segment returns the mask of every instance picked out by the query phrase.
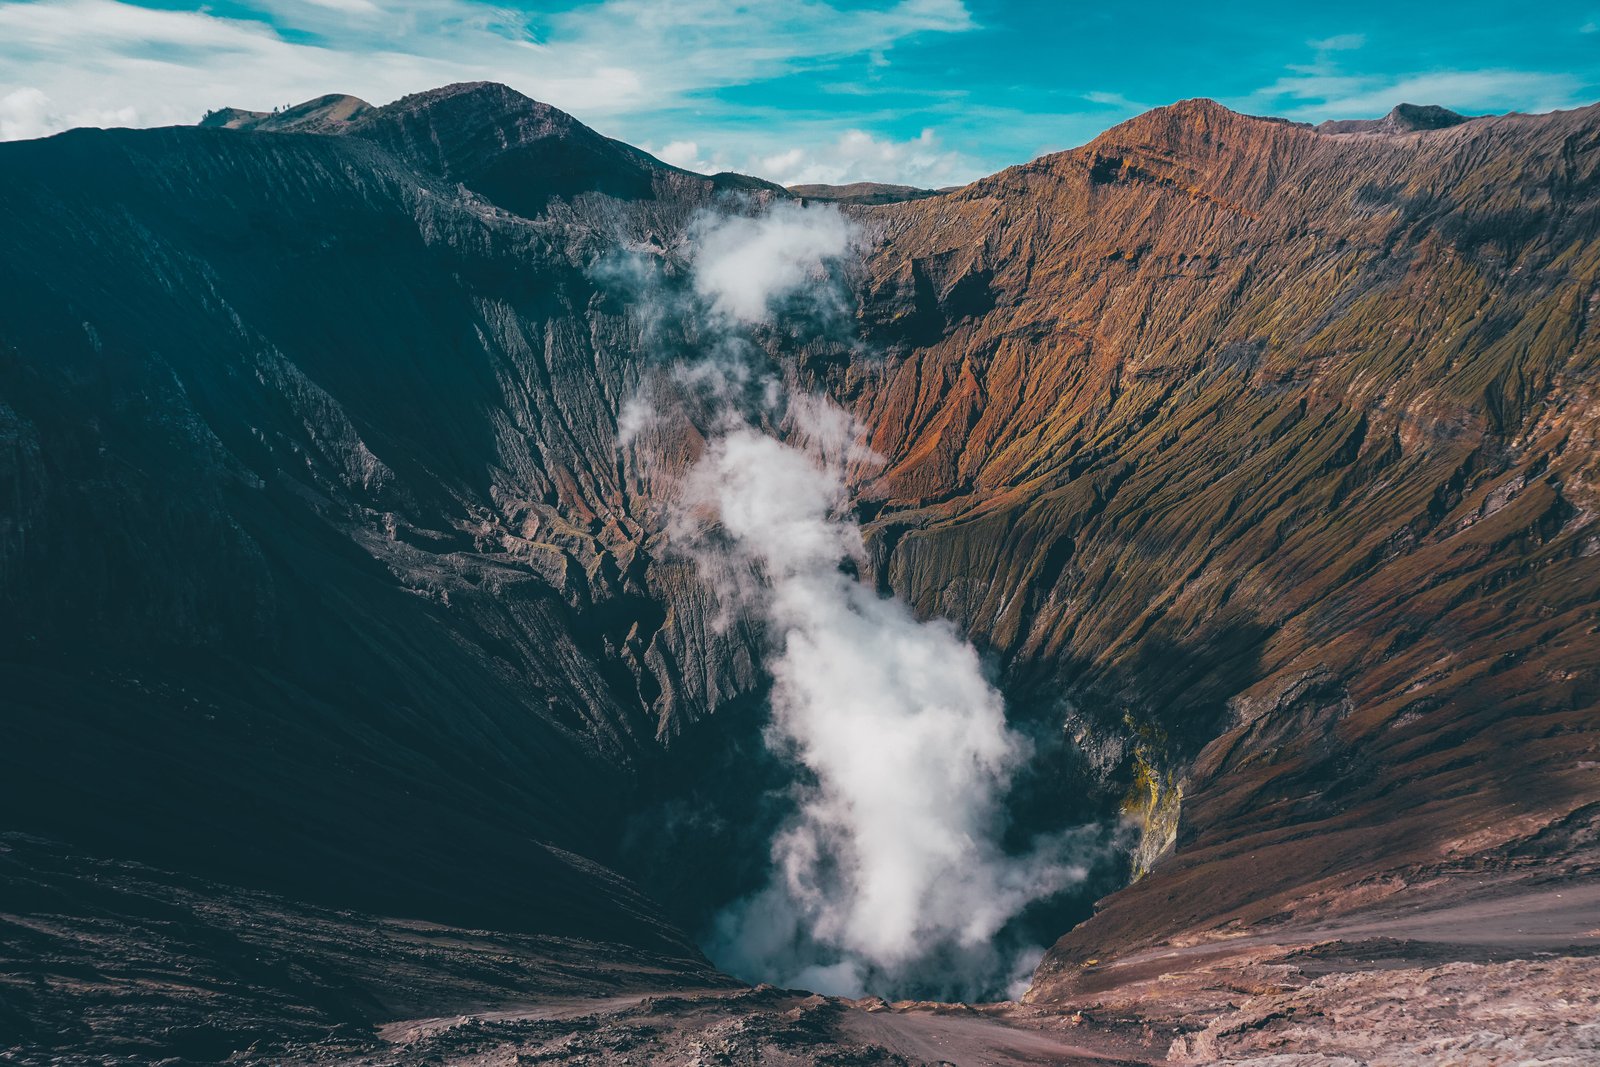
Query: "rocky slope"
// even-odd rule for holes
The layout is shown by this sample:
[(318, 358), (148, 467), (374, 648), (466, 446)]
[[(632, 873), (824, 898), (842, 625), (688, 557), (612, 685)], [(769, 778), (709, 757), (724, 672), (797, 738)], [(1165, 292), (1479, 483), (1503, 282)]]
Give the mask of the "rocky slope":
[[(1422, 133), (1334, 135), (1191, 101), (1138, 118), (1079, 150), (1008, 171), (938, 201), (883, 209), (866, 308), (891, 359), (841, 376), (888, 463), (862, 495), (883, 505), (876, 522), (885, 583), (985, 640), (1004, 661), (1013, 693), (1059, 713), (1091, 740), (1120, 736), (1132, 769), (1130, 807), (1150, 816), (1181, 802), (1174, 855), (1060, 944), (1042, 971), (1041, 997), (1102, 948), (1260, 920), (1381, 891), (1382, 877), (1452, 865), (1536, 838), (1592, 835), (1596, 764), (1594, 408), (1598, 111), (1480, 120)], [(1174, 821), (1155, 817), (1144, 856), (1157, 855)]]
[[(470, 149), (418, 162), (359, 138), (190, 130), (85, 132), (4, 147), (4, 331), (0, 373), (5, 449), (0, 581), (11, 742), (0, 757), (11, 825), (373, 907), (433, 908), (435, 918), (532, 922), (547, 931), (629, 930), (682, 944), (629, 889), (575, 854), (616, 838), (634, 766), (678, 704), (705, 703), (695, 675), (662, 693), (647, 664), (668, 598), (630, 544), (626, 487), (612, 444), (615, 410), (634, 389), (643, 363), (622, 313), (607, 309), (584, 270), (599, 251), (677, 223), (718, 185), (643, 162), (623, 176), (638, 190), (660, 180), (673, 194), (631, 204), (598, 196), (588, 216), (524, 220), (446, 181), (476, 181)], [(432, 106), (478, 107), (486, 120), (510, 122), (502, 89), (469, 88), (373, 113), (381, 137), (403, 137)]]
[[(377, 107), (335, 96), (271, 115), (223, 111), (193, 129), (76, 132), (0, 150), (0, 681), (8, 696), (0, 781), (7, 827), (65, 842), (69, 850), (328, 907), (591, 945), (596, 960), (636, 955), (680, 987), (711, 982), (679, 927), (610, 867), (635, 871), (681, 923), (713, 882), (725, 839), (639, 850), (639, 806), (705, 789), (738, 812), (763, 785), (747, 757), (759, 722), (761, 634), (715, 626), (716, 603), (659, 536), (663, 470), (616, 450), (620, 411), (672, 352), (616, 277), (619, 248), (670, 273), (696, 210), (790, 195), (757, 179), (683, 173), (500, 86), (467, 84)], [(1019, 830), (1121, 812), (1138, 826), (1132, 884), (1054, 946), (1029, 996), (1036, 1010), (1119, 1010), (1118, 986), (1155, 1000), (1145, 962), (1193, 945), (1239, 944), (1238, 968), (1276, 967), (1321, 924), (1397, 899), (1444, 907), (1486, 874), (1563, 883), (1593, 876), (1597, 786), (1596, 335), (1599, 110), (1471, 120), (1408, 107), (1373, 125), (1312, 129), (1192, 101), (1151, 112), (1085, 145), (937, 196), (837, 195), (871, 238), (852, 280), (862, 349), (792, 335), (765, 338), (781, 367), (853, 408), (884, 461), (855, 487), (878, 586), (960, 626), (992, 659), (1016, 720), (1037, 738), (1038, 759), (1011, 803)], [(32, 889), (7, 934), (85, 913), (93, 877), (19, 845), (7, 871)], [(1175, 988), (1158, 1025), (1198, 1030), (1229, 1007), (1226, 979)], [(40, 1018), (56, 1019), (83, 973), (125, 982), (103, 959), (38, 964)], [(312, 1027), (427, 1011), (344, 994), (302, 1015)], [(699, 447), (692, 423), (653, 443), (669, 474)], [(569, 968), (518, 972), (548, 995), (591, 991)], [(1225, 1047), (1226, 1028), (1174, 1054)]]

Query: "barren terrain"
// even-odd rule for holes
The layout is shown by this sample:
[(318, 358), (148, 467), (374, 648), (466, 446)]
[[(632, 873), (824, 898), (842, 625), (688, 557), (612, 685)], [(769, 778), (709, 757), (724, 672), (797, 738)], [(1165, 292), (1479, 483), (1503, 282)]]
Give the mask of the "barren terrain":
[[(855, 470), (848, 508), (867, 536), (861, 579), (974, 643), (1033, 755), (1004, 804), (1017, 848), (1033, 833), (1092, 824), (1127, 847), (1102, 851), (1083, 883), (1026, 920), (1048, 951), (1022, 1005), (881, 1005), (743, 985), (715, 971), (696, 946), (711, 914), (761, 883), (782, 780), (761, 739), (773, 633), (736, 617), (665, 534), (664, 501), (716, 429), (669, 369), (705, 340), (638, 299), (637, 276), (680, 296), (699, 213), (753, 211), (798, 195), (756, 178), (681, 171), (502, 86), (476, 82), (374, 106), (336, 95), (270, 115), (223, 110), (198, 128), (86, 131), (0, 146), (0, 825), (0, 1053), (12, 1061), (490, 1063), (1594, 1062), (1600, 823), (1600, 109), (1468, 119), (1429, 107), (1319, 129), (1188, 100), (958, 190), (802, 189), (861, 228), (860, 254), (838, 272), (840, 333), (791, 325), (754, 334), (773, 375), (850, 410), (880, 462)], [(664, 429), (624, 433), (626, 405), (644, 394), (676, 416)]]

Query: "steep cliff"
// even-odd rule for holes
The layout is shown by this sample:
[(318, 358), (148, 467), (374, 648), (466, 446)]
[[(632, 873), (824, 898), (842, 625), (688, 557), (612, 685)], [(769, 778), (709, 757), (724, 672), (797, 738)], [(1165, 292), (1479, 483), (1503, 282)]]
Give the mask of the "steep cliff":
[[(1331, 907), (1382, 875), (1456, 866), (1554, 826), (1595, 799), (1596, 704), (1595, 409), (1599, 109), (1340, 134), (1234, 114), (1206, 101), (1151, 111), (1079, 149), (1006, 171), (949, 196), (870, 212), (880, 240), (868, 268), (864, 314), (889, 358), (837, 376), (887, 463), (861, 493), (873, 505), (882, 579), (927, 613), (951, 616), (1001, 658), (1013, 698), (1060, 715), (1085, 739), (1122, 737), (1120, 777), (1141, 791), (1182, 795), (1175, 853), (1060, 944), (1041, 970), (1045, 997), (1077, 962), (1144, 941)], [(1173, 827), (1155, 818), (1156, 851)]]
[[(632, 327), (585, 273), (600, 253), (680, 222), (717, 187), (618, 148), (609, 173), (643, 198), (563, 202), (536, 222), (513, 215), (453, 183), (477, 179), (472, 146), (523, 120), (500, 87), (466, 87), (366, 113), (393, 151), (361, 138), (209, 129), (85, 132), (1, 148), (3, 235), (0, 422), (4, 427), (0, 595), (9, 717), (3, 787), (13, 828), (72, 834), (119, 852), (401, 913), (677, 940), (616, 877), (573, 854), (604, 855), (628, 806), (632, 769), (678, 703), (703, 705), (702, 674), (652, 673), (659, 630), (695, 626), (693, 598), (670, 598), (646, 571), (613, 441), (616, 413), (649, 362)], [(450, 109), (464, 148), (420, 162), (404, 154), (435, 108)], [(566, 118), (517, 162), (537, 169), (539, 156), (611, 145)], [(718, 660), (690, 638), (675, 644), (679, 659)]]

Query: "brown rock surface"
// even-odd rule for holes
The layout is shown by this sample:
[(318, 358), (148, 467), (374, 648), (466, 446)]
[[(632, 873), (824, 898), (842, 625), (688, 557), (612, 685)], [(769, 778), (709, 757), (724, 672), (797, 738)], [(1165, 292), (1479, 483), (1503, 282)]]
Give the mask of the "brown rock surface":
[(1093, 746), (1121, 734), (1123, 776), (1184, 784), (1176, 851), (1055, 949), (1034, 995), (1049, 997), (1054, 975), (1108, 944), (1138, 945), (1231, 921), (1256, 922), (1405, 866), (1463, 859), (1558, 827), (1597, 796), (1595, 465), (1597, 335), (1588, 326), (1596, 288), (1600, 110), (1489, 119), (1392, 137), (1329, 134), (1190, 101), (1134, 119), (1081, 149), (1008, 170), (949, 196), (865, 212), (880, 240), (867, 268), (865, 313), (888, 358), (835, 377), (835, 388), (853, 399), (886, 465), (860, 492), (872, 504), (881, 578), (925, 613), (948, 615), (1001, 658), (1014, 704), (1062, 705)]

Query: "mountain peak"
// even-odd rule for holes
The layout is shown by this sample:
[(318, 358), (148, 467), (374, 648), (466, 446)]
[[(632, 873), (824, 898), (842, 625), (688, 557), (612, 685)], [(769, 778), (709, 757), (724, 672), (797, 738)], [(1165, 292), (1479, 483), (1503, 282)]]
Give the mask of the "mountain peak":
[(1163, 108), (1153, 109), (1159, 111), (1166, 111), (1174, 115), (1186, 117), (1215, 116), (1219, 117), (1223, 116), (1236, 117), (1242, 115), (1211, 98), (1198, 97), (1179, 100)]
[(564, 111), (533, 99), (501, 83), (483, 81), (457, 83), (407, 96), (373, 111), (363, 124), (362, 136), (383, 140), (386, 131), (406, 131), (404, 139), (427, 151), (446, 150), (447, 156), (464, 149), (470, 155), (493, 154), (537, 143), (573, 141), (595, 146), (615, 144)]
[(1438, 105), (1419, 105), (1408, 103), (1399, 103), (1382, 119), (1332, 120), (1321, 123), (1316, 129), (1325, 133), (1358, 133), (1391, 134), (1421, 132), (1448, 128), (1470, 121), (1468, 117)]
[(412, 120), (425, 115), (445, 115), (451, 124), (512, 120), (525, 127), (530, 121), (539, 128), (540, 136), (585, 128), (576, 119), (554, 107), (535, 100), (503, 84), (486, 81), (456, 83), (408, 95), (379, 108), (351, 95), (332, 94), (269, 112), (227, 107), (208, 112), (198, 125), (203, 127), (274, 132), (345, 133), (357, 126), (379, 125), (383, 120)]
[(1468, 121), (1468, 117), (1438, 105), (1416, 105), (1408, 103), (1401, 103), (1391, 110), (1387, 120), (1398, 126), (1403, 125), (1414, 130), (1447, 128)]
[(1297, 126), (1302, 125), (1286, 119), (1240, 113), (1210, 98), (1190, 98), (1152, 109), (1115, 126), (1099, 136), (1091, 144), (1142, 141), (1153, 143), (1182, 142), (1197, 136), (1204, 139), (1226, 130), (1234, 129)]
[(511, 114), (528, 113), (559, 117), (569, 124), (578, 124), (576, 120), (553, 106), (539, 102), (502, 83), (486, 81), (456, 83), (408, 95), (380, 109), (385, 115), (418, 114), (445, 107), (452, 112), (469, 111), (484, 114)]
[(505, 208), (526, 215), (537, 213), (551, 196), (569, 197), (588, 190), (628, 197), (648, 196), (657, 163), (643, 153), (599, 134), (570, 115), (496, 82), (467, 82), (413, 94), (373, 111), (354, 133), (449, 180), (461, 182)]
[(317, 133), (340, 132), (352, 123), (373, 112), (374, 108), (364, 100), (345, 94), (329, 94), (297, 105), (268, 112), (252, 111), (229, 107), (207, 113), (198, 125), (211, 128), (259, 130), (263, 132), (298, 132)]
[(564, 111), (531, 98), (500, 82), (477, 81), (456, 83), (410, 95), (378, 108), (351, 96), (331, 95), (271, 113), (225, 108), (207, 113), (200, 123), (203, 127), (268, 133), (306, 132), (349, 136), (377, 144), (416, 167), (451, 182), (459, 182), (507, 210), (526, 215), (538, 214), (551, 197), (569, 198), (590, 191), (628, 199), (653, 196), (656, 180), (667, 179), (767, 195), (784, 192), (778, 185), (741, 175), (721, 174), (708, 177), (676, 169), (638, 149), (600, 134)]

